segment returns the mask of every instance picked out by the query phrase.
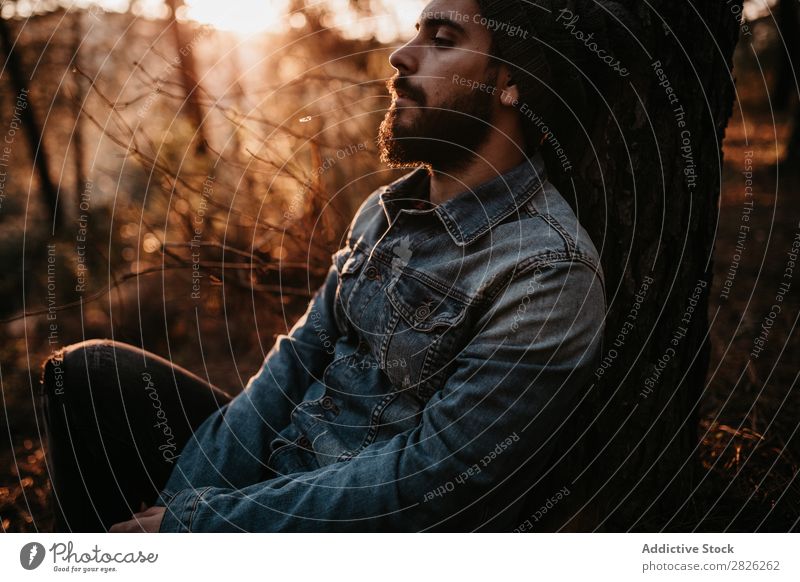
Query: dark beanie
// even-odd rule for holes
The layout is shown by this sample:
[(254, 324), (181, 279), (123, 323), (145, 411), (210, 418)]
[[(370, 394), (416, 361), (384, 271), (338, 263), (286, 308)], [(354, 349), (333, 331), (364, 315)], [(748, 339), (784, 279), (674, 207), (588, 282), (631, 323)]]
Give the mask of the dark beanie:
[[(635, 26), (629, 13), (620, 3), (609, 0), (477, 0), (482, 18), (492, 32), (495, 56), (511, 68), (512, 78), (519, 87), (521, 104), (534, 111), (536, 116), (524, 116), (529, 147), (549, 137), (538, 130), (544, 126), (567, 150), (577, 134), (581, 133), (594, 109), (592, 105), (598, 100), (597, 89), (609, 77), (620, 77), (626, 66), (618, 57), (620, 40), (630, 36)], [(609, 60), (616, 60), (613, 66), (601, 60), (601, 54)], [(532, 128), (532, 118), (541, 122)]]

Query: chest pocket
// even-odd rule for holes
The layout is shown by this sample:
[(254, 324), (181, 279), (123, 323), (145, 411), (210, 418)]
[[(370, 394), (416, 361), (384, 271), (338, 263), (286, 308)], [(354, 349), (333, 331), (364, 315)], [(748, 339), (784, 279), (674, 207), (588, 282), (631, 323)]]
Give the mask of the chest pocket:
[(408, 275), (401, 275), (386, 288), (388, 302), (394, 312), (392, 327), (386, 335), (381, 351), (381, 365), (395, 386), (413, 391), (426, 400), (442, 386), (465, 333), (468, 303)]

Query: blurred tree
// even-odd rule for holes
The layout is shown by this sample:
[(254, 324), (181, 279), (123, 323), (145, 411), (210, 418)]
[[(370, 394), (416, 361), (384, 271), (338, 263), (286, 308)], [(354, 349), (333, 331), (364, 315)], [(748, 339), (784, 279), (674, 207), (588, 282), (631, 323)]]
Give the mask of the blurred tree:
[(780, 111), (785, 111), (792, 108), (792, 129), (782, 163), (783, 168), (790, 172), (796, 173), (800, 171), (798, 164), (800, 160), (800, 97), (798, 93), (798, 71), (800, 67), (800, 11), (798, 0), (781, 0), (778, 15), (779, 48), (781, 57), (772, 96), (773, 109)]
[(796, 173), (800, 172), (800, 103), (795, 108), (792, 121), (792, 129), (782, 163), (783, 167), (788, 171)]
[(774, 110), (785, 110), (792, 102), (792, 98), (797, 92), (797, 70), (800, 65), (800, 14), (798, 8), (798, 0), (781, 0), (778, 12), (778, 30), (779, 34), (778, 41), (780, 48), (780, 64), (776, 76), (772, 99)]
[[(247, 111), (246, 93), (242, 85), (243, 75), (243, 71), (239, 53), (239, 46), (231, 46), (228, 50), (230, 62), (230, 70), (229, 74), (230, 82), (230, 88), (229, 93), (236, 107), (239, 112)], [(232, 148), (234, 153), (240, 153), (245, 151), (243, 132), (241, 124), (237, 124), (232, 129)], [(243, 178), (243, 187), (246, 192), (254, 192), (256, 183), (251, 173), (245, 172)]]
[(72, 48), (72, 97), (71, 101), (74, 124), (70, 146), (73, 150), (75, 193), (76, 206), (79, 206), (81, 202), (80, 198), (88, 186), (88, 180), (85, 169), (86, 165), (85, 158), (84, 135), (82, 121), (82, 107), (86, 95), (83, 76), (75, 73), (81, 68), (80, 52), (83, 39), (83, 18), (84, 14), (82, 10), (77, 10), (72, 13), (72, 36), (71, 40)]
[(23, 105), (14, 108), (21, 119), (21, 130), (25, 135), (30, 151), (31, 158), (34, 162), (34, 169), (39, 179), (40, 192), (45, 206), (52, 217), (53, 231), (59, 230), (63, 223), (57, 187), (51, 178), (48, 151), (43, 139), (41, 129), (37, 121), (34, 102), (30, 97), (29, 84), (31, 79), (25, 75), (22, 62), (18, 55), (19, 48), (15, 48), (16, 41), (13, 37), (9, 24), (4, 18), (0, 17), (0, 44), (7, 57), (6, 64), (12, 87), (17, 100), (22, 100)]
[(207, 153), (207, 141), (203, 124), (204, 115), (199, 98), (199, 86), (194, 54), (194, 43), (187, 33), (184, 27), (177, 18), (178, 11), (184, 4), (183, 0), (165, 0), (170, 12), (169, 19), (174, 38), (176, 51), (176, 58), (180, 59), (179, 72), (185, 96), (183, 107), (196, 129), (195, 151), (200, 155)]

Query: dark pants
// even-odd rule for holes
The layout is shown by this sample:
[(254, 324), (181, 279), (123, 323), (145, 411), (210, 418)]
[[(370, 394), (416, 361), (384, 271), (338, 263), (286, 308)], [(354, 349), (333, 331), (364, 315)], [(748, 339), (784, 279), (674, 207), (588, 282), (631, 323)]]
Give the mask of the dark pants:
[(45, 428), (48, 472), (52, 483), (52, 505), (54, 512), (54, 532), (105, 532), (115, 523), (130, 519), (132, 514), (141, 510), (141, 504), (152, 505), (166, 482), (183, 447), (194, 431), (208, 416), (231, 400), (231, 396), (184, 369), (156, 355), (131, 345), (110, 340), (90, 340), (70, 345), (54, 354), (43, 363), (39, 405)]

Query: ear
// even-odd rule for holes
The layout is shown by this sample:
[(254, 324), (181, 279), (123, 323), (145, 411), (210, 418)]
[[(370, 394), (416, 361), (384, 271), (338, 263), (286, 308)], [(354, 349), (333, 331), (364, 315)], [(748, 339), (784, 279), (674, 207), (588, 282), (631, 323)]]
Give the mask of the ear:
[(501, 103), (505, 106), (512, 107), (516, 106), (519, 102), (520, 96), (518, 87), (515, 82), (507, 86), (506, 89), (501, 91)]
[(511, 71), (507, 65), (504, 64), (500, 66), (498, 73), (498, 80), (497, 84), (500, 91), (500, 100), (502, 105), (509, 107), (515, 107), (519, 104), (520, 94), (518, 85), (511, 75)]

